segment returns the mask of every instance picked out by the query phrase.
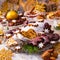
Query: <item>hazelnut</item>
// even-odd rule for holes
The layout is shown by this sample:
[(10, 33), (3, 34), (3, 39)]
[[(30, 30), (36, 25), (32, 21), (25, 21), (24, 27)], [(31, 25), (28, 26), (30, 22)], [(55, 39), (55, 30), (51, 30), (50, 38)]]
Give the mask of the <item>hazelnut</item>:
[(56, 58), (54, 57), (50, 57), (50, 60), (56, 60)]
[(42, 54), (42, 58), (44, 59), (48, 57), (50, 57), (50, 53), (47, 51)]
[(57, 58), (58, 56), (58, 54), (55, 50), (52, 54), (53, 57)]

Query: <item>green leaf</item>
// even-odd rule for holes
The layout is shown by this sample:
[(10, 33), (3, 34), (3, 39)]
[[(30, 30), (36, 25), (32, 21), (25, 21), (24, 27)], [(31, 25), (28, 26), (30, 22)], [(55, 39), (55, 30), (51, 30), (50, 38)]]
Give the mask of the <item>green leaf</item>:
[(23, 48), (23, 50), (28, 52), (29, 54), (34, 53), (35, 53), (39, 52), (39, 48), (36, 46), (28, 45), (24, 45)]

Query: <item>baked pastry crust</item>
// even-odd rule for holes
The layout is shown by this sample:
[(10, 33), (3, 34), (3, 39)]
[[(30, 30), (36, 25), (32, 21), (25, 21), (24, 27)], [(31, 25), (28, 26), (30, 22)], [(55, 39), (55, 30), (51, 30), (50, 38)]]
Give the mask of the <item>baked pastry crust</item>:
[(14, 46), (18, 44), (13, 38), (9, 38), (6, 43), (7, 43), (7, 46), (13, 46), (14, 44)]

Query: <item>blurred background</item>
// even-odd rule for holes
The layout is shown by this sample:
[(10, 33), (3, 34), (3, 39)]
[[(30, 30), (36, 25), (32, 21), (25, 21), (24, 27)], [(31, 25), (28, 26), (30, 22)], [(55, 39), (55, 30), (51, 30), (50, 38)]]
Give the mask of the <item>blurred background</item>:
[[(48, 10), (52, 11), (51, 8), (52, 5), (52, 9), (55, 5), (55, 9), (54, 7), (53, 11), (57, 9), (60, 9), (60, 1), (59, 3), (60, 0), (11, 0), (13, 1), (9, 0), (0, 0), (0, 11), (5, 12), (9, 11), (10, 10), (15, 10), (21, 12), (31, 10), (31, 8), (33, 8), (36, 4), (36, 2), (41, 2), (39, 3), (45, 4), (46, 9), (45, 7), (46, 11), (50, 11)], [(51, 1), (52, 1), (52, 2), (51, 3)], [(46, 8), (46, 6), (47, 6), (47, 7)], [(57, 8), (56, 9), (56, 7), (57, 7)]]

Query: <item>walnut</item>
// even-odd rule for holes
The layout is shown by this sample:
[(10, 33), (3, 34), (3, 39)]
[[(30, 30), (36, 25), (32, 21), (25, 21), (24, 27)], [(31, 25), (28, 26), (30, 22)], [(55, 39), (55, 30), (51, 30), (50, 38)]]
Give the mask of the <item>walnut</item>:
[(25, 32), (26, 31), (22, 31), (22, 35), (25, 37), (29, 38), (30, 39), (34, 38), (38, 35), (36, 33), (33, 29), (29, 29), (29, 30)]
[(13, 54), (11, 50), (7, 50), (3, 48), (3, 49), (0, 50), (0, 60), (12, 60), (12, 58)]

